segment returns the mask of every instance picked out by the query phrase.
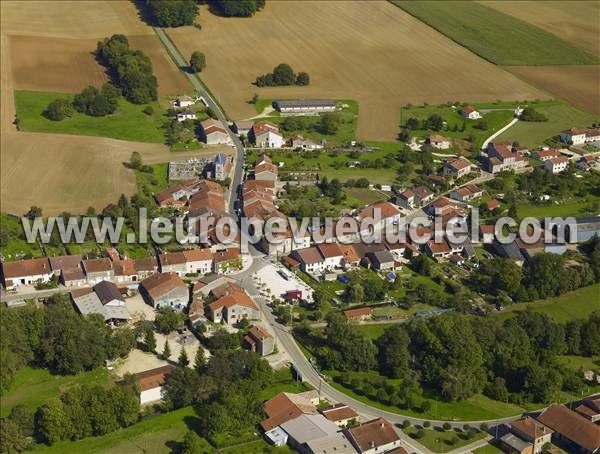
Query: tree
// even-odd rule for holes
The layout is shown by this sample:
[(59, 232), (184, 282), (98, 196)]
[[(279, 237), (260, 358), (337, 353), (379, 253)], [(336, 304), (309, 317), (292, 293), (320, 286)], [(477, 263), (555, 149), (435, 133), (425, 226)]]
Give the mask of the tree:
[(293, 85), (295, 81), (295, 75), (290, 65), (285, 63), (281, 63), (274, 68), (273, 73), (273, 81), (274, 85), (279, 85), (283, 86), (288, 85)]
[(194, 362), (194, 368), (198, 373), (202, 372), (206, 364), (205, 356), (204, 355), (204, 351), (202, 347), (199, 347), (196, 352)]
[(10, 454), (22, 452), (26, 450), (30, 443), (27, 437), (23, 433), (17, 424), (10, 419), (2, 418), (0, 421), (0, 452)]
[(214, 2), (219, 12), (223, 15), (229, 17), (250, 17), (256, 12), (263, 8), (265, 4), (265, 0), (215, 0)]
[(25, 217), (32, 220), (39, 217), (42, 217), (42, 209), (39, 207), (35, 206), (31, 206), (27, 213), (26, 212)]
[(145, 348), (146, 346), (147, 351), (151, 352), (155, 352), (156, 348), (156, 338), (154, 332), (151, 328), (150, 328), (145, 331), (144, 340)]
[(205, 56), (202, 52), (198, 51), (194, 51), (191, 56), (190, 61), (190, 66), (193, 72), (200, 72), (204, 69), (206, 68), (206, 60)]
[(330, 135), (335, 134), (339, 128), (341, 121), (339, 114), (332, 112), (327, 112), (322, 115), (319, 124), (319, 128), (322, 133)]
[(63, 403), (58, 399), (51, 399), (39, 409), (37, 419), (37, 431), (41, 439), (45, 442), (52, 444), (66, 438), (69, 432), (69, 421), (67, 417)]
[(195, 403), (196, 390), (199, 382), (199, 376), (195, 371), (187, 367), (178, 366), (172, 373), (167, 376), (163, 390), (163, 397), (167, 405), (171, 409), (176, 409)]
[(140, 153), (136, 151), (133, 151), (131, 155), (129, 163), (131, 168), (135, 169), (139, 169), (142, 165), (142, 159)]
[(184, 436), (183, 445), (181, 450), (182, 454), (209, 454), (213, 452), (213, 449), (201, 438), (192, 430), (188, 430)]
[(501, 377), (495, 377), (493, 382), (487, 385), (484, 392), (486, 396), (487, 396), (494, 400), (502, 402), (507, 402), (509, 394), (506, 384), (505, 379)]
[(296, 77), (296, 79), (295, 84), (301, 86), (306, 86), (310, 84), (310, 78), (307, 72), (299, 72)]
[(452, 427), (450, 423), (446, 422), (442, 425), (443, 430), (446, 431), (450, 430)]
[(178, 365), (186, 369), (189, 364), (189, 361), (185, 348), (182, 347), (180, 354), (178, 358)]
[(162, 27), (177, 27), (187, 25), (192, 25), (198, 12), (197, 2), (194, 0), (149, 0), (148, 4), (151, 12), (157, 24)]
[(380, 369), (387, 375), (394, 378), (398, 377), (402, 377), (406, 375), (410, 368), (409, 364), (410, 354), (408, 349), (410, 340), (404, 327), (397, 325), (385, 330), (384, 334), (377, 340), (377, 344), (379, 351), (379, 357)]
[(348, 302), (351, 304), (359, 304), (363, 302), (364, 298), (364, 291), (363, 287), (359, 284), (357, 283), (358, 284), (354, 284), (349, 288), (348, 293)]
[(73, 106), (71, 102), (65, 99), (56, 99), (50, 103), (46, 109), (45, 113), (46, 117), (54, 121), (60, 121), (68, 117), (70, 117), (74, 114), (74, 110)]
[(167, 360), (170, 358), (171, 354), (171, 352), (168, 340), (166, 340), (165, 343), (162, 355), (165, 360)]
[(29, 437), (34, 435), (35, 423), (35, 417), (34, 412), (29, 410), (24, 404), (19, 404), (12, 408), (8, 418), (18, 426), (20, 430), (25, 436)]
[(180, 315), (167, 307), (164, 307), (159, 309), (158, 313), (155, 318), (155, 324), (158, 331), (163, 334), (168, 334), (173, 331), (179, 326), (181, 322)]

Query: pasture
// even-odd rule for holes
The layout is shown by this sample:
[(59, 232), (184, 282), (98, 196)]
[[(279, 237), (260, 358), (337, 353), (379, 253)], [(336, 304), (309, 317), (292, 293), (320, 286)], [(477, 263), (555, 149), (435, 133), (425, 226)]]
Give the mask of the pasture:
[(599, 64), (600, 58), (541, 28), (489, 7), (469, 1), (416, 1), (394, 0), (393, 3), (449, 38), (490, 62), (500, 65), (562, 65), (567, 64), (576, 65)]
[[(441, 103), (451, 100), (476, 100), (485, 101), (547, 98), (543, 93), (493, 65), (484, 61), (393, 5), (383, 1), (361, 2), (320, 1), (317, 9), (312, 2), (287, 1), (283, 2), (267, 2), (265, 9), (252, 18), (225, 18), (211, 15), (203, 5), (199, 17), (203, 28), (183, 27), (169, 30), (169, 35), (186, 58), (196, 49), (206, 53), (208, 66), (200, 75), (233, 120), (256, 116), (254, 106), (248, 102), (256, 92), (263, 99), (327, 98), (357, 100), (359, 107), (357, 134), (359, 139), (394, 140), (398, 132), (399, 107), (407, 103)], [(311, 79), (310, 86), (268, 87), (259, 88), (252, 84), (257, 76), (270, 71), (281, 62), (289, 63), (295, 71), (307, 71)], [(259, 53), (255, 49), (269, 49)]]
[(479, 2), (485, 5), (529, 23), (556, 35), (571, 43), (584, 48), (596, 55), (600, 55), (600, 24), (598, 20), (600, 16), (600, 3), (592, 1), (521, 1), (504, 0), (500, 1), (485, 1)]
[(600, 116), (600, 66), (593, 65), (585, 66), (554, 66), (536, 67), (532, 66), (518, 67), (506, 67), (505, 69), (525, 81), (534, 85), (539, 88), (544, 90), (556, 97), (571, 103), (579, 108)]

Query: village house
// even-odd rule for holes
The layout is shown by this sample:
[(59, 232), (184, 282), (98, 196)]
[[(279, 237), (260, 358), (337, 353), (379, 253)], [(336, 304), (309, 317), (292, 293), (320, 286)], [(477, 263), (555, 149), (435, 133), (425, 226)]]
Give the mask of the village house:
[(379, 272), (392, 271), (396, 269), (396, 265), (394, 257), (392, 253), (388, 250), (379, 251), (368, 253), (367, 256), (371, 264), (372, 268)]
[(40, 283), (45, 283), (50, 281), (54, 275), (54, 273), (47, 258), (41, 258), (39, 259), (29, 259), (10, 262), (2, 262), (2, 282), (6, 289), (13, 289), (22, 285), (34, 285)]
[(283, 392), (276, 395), (264, 403), (262, 408), (263, 412), (267, 415), (267, 419), (260, 422), (260, 426), (267, 439), (276, 446), (281, 446), (287, 443), (288, 435), (279, 427), (283, 424), (304, 414), (313, 415), (317, 414), (316, 404), (319, 405), (319, 396), (316, 391), (312, 390), (301, 393), (295, 394)]
[(290, 140), (291, 147), (294, 149), (312, 150), (321, 149), (323, 148), (323, 144), (314, 142), (313, 140), (305, 138), (301, 135), (294, 135)]
[(283, 137), (279, 132), (278, 126), (270, 122), (264, 121), (252, 125), (252, 136), (255, 146), (259, 148), (283, 148), (285, 141)]
[(523, 454), (538, 454), (541, 452), (544, 445), (551, 442), (553, 431), (530, 416), (525, 416), (525, 417), (512, 422), (510, 425), (511, 432), (523, 440), (529, 445)]
[(572, 145), (583, 145), (586, 141), (586, 131), (573, 127), (560, 133), (560, 140), (565, 143)]
[(60, 276), (63, 270), (68, 270), (81, 269), (81, 263), (82, 257), (79, 255), (65, 255), (61, 256), (49, 257), (50, 268), (51, 268), (55, 276)]
[(271, 158), (266, 155), (267, 154), (262, 154), (256, 162), (254, 172), (254, 180), (265, 181), (263, 180), (277, 182), (278, 172), (277, 166), (273, 164)]
[(342, 263), (342, 267), (346, 270), (350, 270), (355, 268), (360, 265), (360, 258), (352, 244), (340, 244), (338, 245), (343, 255)]
[(359, 415), (350, 407), (344, 404), (340, 403), (335, 404), (324, 407), (319, 410), (324, 417), (330, 421), (335, 423), (340, 428), (346, 427), (350, 422), (359, 422)]
[(481, 239), (484, 244), (491, 244), (493, 241), (495, 237), (495, 226), (493, 225), (483, 225), (483, 224), (479, 226), (480, 236), (481, 234)]
[(187, 261), (185, 255), (181, 252), (167, 252), (159, 255), (158, 259), (160, 266), (160, 273), (175, 273), (180, 276), (185, 276), (187, 273)]
[(541, 150), (537, 150), (532, 153), (532, 155), (534, 158), (539, 160), (543, 162), (548, 160), (552, 158), (556, 158), (560, 156), (560, 151), (556, 149), (543, 149)]
[(411, 209), (415, 207), (415, 193), (411, 190), (406, 190), (397, 195), (396, 200), (396, 204), (399, 206), (407, 209)]
[(241, 270), (243, 266), (243, 261), (240, 249), (238, 248), (230, 248), (214, 253), (213, 272), (220, 274), (229, 274)]
[(450, 140), (446, 137), (439, 135), (436, 134), (428, 136), (425, 140), (425, 144), (430, 145), (434, 148), (438, 149), (443, 150), (449, 149), (452, 145)]
[(189, 288), (176, 273), (162, 273), (153, 275), (145, 279), (140, 283), (139, 290), (145, 301), (156, 309), (167, 307), (174, 309), (181, 310), (187, 306), (189, 301)]
[(438, 260), (443, 259), (448, 259), (454, 252), (447, 240), (444, 238), (438, 242), (434, 239), (429, 240), (424, 247), (426, 253), (431, 257)]
[(332, 271), (337, 268), (342, 268), (342, 261), (345, 255), (337, 243), (321, 243), (317, 247), (324, 261), (324, 268), (328, 271)]
[(377, 454), (387, 452), (393, 449), (401, 446), (400, 439), (396, 433), (391, 423), (382, 418), (378, 418), (347, 430), (348, 437), (359, 453), (370, 454)]
[(90, 284), (95, 284), (105, 280), (112, 280), (114, 276), (113, 262), (107, 258), (100, 258), (94, 259), (83, 260), (82, 263), (87, 279)]
[(221, 121), (212, 118), (208, 118), (200, 123), (200, 131), (201, 129), (200, 137), (203, 142), (209, 145), (224, 144), (231, 144), (233, 143), (226, 126), (225, 127)]
[(188, 120), (196, 120), (197, 116), (195, 112), (191, 110), (186, 108), (186, 109), (176, 113), (176, 118), (178, 122), (182, 122)]
[(62, 269), (60, 277), (60, 281), (64, 286), (69, 288), (83, 286), (87, 284), (87, 279), (84, 272), (81, 268), (71, 268), (69, 269)]
[[(327, 444), (331, 444), (333, 439), (335, 445), (337, 446), (339, 436), (338, 432), (339, 428), (336, 424), (328, 420), (323, 415), (318, 414), (302, 414), (281, 424), (280, 427), (287, 435), (287, 442), (296, 452), (307, 453), (315, 452), (309, 446), (310, 443), (325, 440)], [(350, 442), (346, 440), (346, 446), (351, 447)]]
[(137, 271), (135, 267), (135, 262), (131, 259), (127, 258), (123, 258), (113, 262), (114, 276), (114, 280), (119, 283), (128, 282), (134, 282), (138, 280), (138, 276)]
[(443, 170), (443, 174), (451, 177), (455, 179), (459, 179), (471, 173), (472, 165), (467, 159), (463, 158), (455, 158), (457, 159), (452, 159), (445, 162)]
[(184, 96), (179, 96), (176, 101), (176, 105), (181, 108), (189, 107), (190, 106), (194, 104), (193, 100), (190, 96), (186, 95), (182, 95)]
[(596, 395), (588, 398), (584, 398), (582, 402), (579, 406), (575, 408), (575, 411), (592, 422), (596, 423), (600, 422), (600, 395)]
[(162, 389), (166, 381), (167, 376), (174, 372), (176, 368), (172, 365), (166, 365), (160, 367), (135, 374), (135, 378), (140, 390), (140, 404), (143, 405), (150, 403), (157, 402), (162, 399)]
[(195, 248), (197, 249), (184, 250), (182, 253), (185, 260), (185, 274), (197, 274), (202, 275), (207, 274), (213, 271), (213, 267), (214, 255), (211, 250), (206, 248), (201, 249)]
[(504, 142), (489, 143), (486, 149), (487, 156), (484, 159), (484, 169), (489, 172), (495, 174), (501, 172), (514, 170), (526, 167), (529, 161), (526, 157), (518, 153), (511, 142), (503, 141)]
[(260, 312), (258, 307), (254, 301), (243, 291), (237, 291), (222, 297), (207, 305), (208, 315), (211, 320), (215, 323), (219, 323), (223, 322), (229, 325), (233, 325), (245, 319), (252, 320), (260, 319)]
[(235, 133), (239, 136), (245, 136), (247, 137), (252, 129), (254, 122), (251, 120), (238, 120), (233, 123), (233, 129)]
[(153, 257), (146, 257), (133, 260), (137, 275), (138, 280), (142, 280), (148, 277), (153, 274), (157, 273), (159, 266), (156, 257), (152, 256)]
[(481, 119), (482, 117), (480, 113), (471, 106), (464, 106), (460, 111), (460, 113), (464, 118), (472, 120)]
[(364, 220), (378, 220), (380, 221), (371, 225), (375, 231), (398, 224), (402, 216), (401, 211), (396, 206), (389, 202), (380, 202), (371, 205), (359, 211), (356, 217), (358, 221), (362, 224)]
[(561, 173), (567, 169), (570, 161), (567, 157), (561, 156), (555, 158), (551, 158), (545, 161), (544, 165), (544, 169), (547, 173), (551, 173), (555, 174), (557, 173)]
[(537, 419), (540, 423), (554, 431), (552, 438), (572, 447), (573, 450), (585, 453), (596, 453), (600, 452), (600, 427), (574, 411), (569, 410), (565, 405), (554, 404), (543, 410)]
[(483, 190), (474, 184), (468, 184), (464, 186), (451, 192), (450, 197), (453, 199), (466, 203), (474, 199), (482, 197), (483, 193)]
[(593, 155), (584, 155), (577, 161), (576, 166), (577, 169), (587, 172), (591, 171), (593, 169), (600, 170), (600, 164), (597, 157)]
[(275, 341), (272, 335), (265, 330), (256, 325), (252, 325), (249, 330), (247, 335), (243, 337), (245, 343), (251, 351), (255, 352), (261, 356), (266, 356), (274, 352), (275, 346)]
[(430, 202), (435, 196), (434, 192), (425, 186), (420, 185), (412, 189), (415, 197), (415, 203), (420, 206)]
[(371, 307), (361, 307), (363, 308), (350, 309), (343, 312), (344, 316), (351, 321), (357, 322), (370, 320), (372, 317), (372, 311)]
[(93, 314), (98, 314), (102, 316), (106, 322), (112, 325), (120, 323), (132, 319), (120, 291), (114, 283), (107, 281), (101, 281), (91, 289), (79, 289), (71, 291), (71, 296), (74, 306), (81, 315), (85, 316)]
[(175, 206), (184, 206), (188, 199), (199, 190), (200, 180), (193, 178), (181, 182), (164, 190), (154, 194), (154, 198), (160, 207)]
[(277, 100), (273, 102), (273, 106), (283, 115), (289, 114), (297, 115), (301, 114), (306, 115), (313, 115), (325, 112), (332, 112), (336, 110), (336, 103), (332, 100)]
[(292, 251), (289, 257), (291, 257), (299, 262), (301, 270), (309, 274), (319, 274), (325, 271), (326, 267), (325, 264), (325, 260), (317, 247), (309, 247)]
[(489, 199), (486, 203), (486, 205), (487, 209), (491, 212), (493, 212), (500, 208), (500, 203), (498, 200), (494, 199)]

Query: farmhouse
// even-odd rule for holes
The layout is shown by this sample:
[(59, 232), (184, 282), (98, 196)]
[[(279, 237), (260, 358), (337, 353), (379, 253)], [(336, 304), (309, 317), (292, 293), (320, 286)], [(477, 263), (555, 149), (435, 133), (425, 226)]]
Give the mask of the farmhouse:
[(115, 278), (116, 282), (124, 282), (137, 281), (138, 277), (137, 275), (137, 271), (135, 268), (135, 262), (131, 259), (126, 258), (113, 261), (113, 266)]
[(309, 115), (313, 115), (325, 112), (332, 112), (336, 110), (336, 103), (332, 100), (276, 100), (273, 104), (276, 109), (282, 114)]
[(443, 173), (445, 175), (450, 176), (453, 178), (458, 179), (469, 174), (472, 168), (471, 164), (467, 159), (463, 158), (458, 158), (449, 160), (444, 164)]
[(371, 264), (374, 270), (382, 272), (385, 271), (391, 271), (395, 270), (396, 266), (394, 257), (392, 253), (388, 250), (383, 250), (381, 251), (371, 252), (366, 255)]
[(481, 197), (483, 194), (483, 190), (474, 184), (468, 184), (464, 186), (451, 192), (450, 196), (451, 198), (465, 203), (477, 198)]
[(139, 287), (140, 293), (146, 302), (156, 309), (164, 307), (174, 308), (180, 310), (187, 306), (189, 299), (189, 290), (187, 286), (176, 273), (163, 273), (156, 274), (147, 278), (141, 282)]
[(260, 313), (258, 307), (250, 297), (244, 292), (237, 291), (219, 299), (207, 305), (208, 311), (208, 315), (211, 320), (216, 323), (224, 322), (230, 326), (245, 319), (260, 319)]
[(263, 121), (253, 125), (252, 130), (252, 136), (256, 147), (263, 148), (282, 148), (285, 142), (283, 137), (279, 132), (279, 127), (271, 122)]
[(317, 392), (313, 390), (295, 394), (283, 392), (278, 394), (264, 403), (262, 409), (268, 418), (262, 421), (260, 425), (262, 429), (268, 437), (270, 431), (278, 426), (303, 414), (317, 414), (316, 404), (319, 405), (319, 396)]
[(482, 118), (481, 114), (471, 106), (465, 106), (460, 110), (460, 114), (465, 118), (467, 119), (474, 120)]
[(142, 280), (153, 274), (158, 273), (158, 262), (155, 256), (151, 256), (153, 257), (148, 257), (136, 259), (133, 260), (135, 269), (136, 269), (138, 279)]
[(87, 279), (84, 272), (81, 268), (72, 268), (70, 269), (64, 269), (61, 271), (60, 282), (66, 287), (73, 287), (82, 286), (87, 284)]
[(232, 144), (232, 140), (229, 134), (227, 129), (221, 121), (214, 119), (210, 118), (205, 120), (200, 123), (201, 135), (201, 140), (209, 145), (224, 144)]
[(452, 145), (450, 140), (446, 137), (439, 135), (435, 134), (431, 135), (425, 139), (425, 144), (430, 145), (434, 148), (438, 149), (443, 150), (449, 149)]
[[(544, 445), (551, 442), (553, 431), (530, 416), (525, 416), (525, 417), (512, 422), (510, 426), (511, 432), (530, 445), (529, 445), (527, 450), (530, 454), (533, 453), (537, 454), (541, 452)], [(535, 450), (533, 450), (533, 446), (535, 446)]]
[(130, 320), (131, 316), (126, 307), (125, 302), (118, 288), (114, 283), (107, 281), (102, 281), (90, 289), (79, 289), (71, 292), (72, 301), (78, 312), (82, 315), (98, 314), (104, 317), (104, 320), (111, 325)]
[(544, 162), (544, 170), (548, 173), (560, 173), (564, 171), (568, 168), (570, 162), (568, 158), (563, 156), (559, 156), (561, 157), (551, 158)]
[(6, 289), (11, 289), (23, 285), (33, 285), (37, 283), (42, 283), (49, 282), (52, 278), (54, 274), (47, 258), (41, 258), (39, 259), (30, 259), (11, 262), (2, 262), (2, 282)]
[(196, 120), (197, 116), (195, 112), (189, 109), (184, 109), (176, 114), (176, 118), (178, 122), (182, 122), (188, 120)]
[(150, 403), (160, 401), (162, 397), (161, 394), (162, 388), (166, 382), (166, 377), (177, 369), (172, 365), (166, 365), (161, 367), (134, 374), (140, 390), (140, 404), (144, 405)]
[(235, 133), (239, 136), (248, 136), (254, 124), (255, 123), (251, 120), (238, 120), (233, 123), (233, 129)]
[(600, 427), (577, 413), (570, 410), (563, 405), (553, 404), (543, 411), (536, 419), (541, 423), (554, 431), (553, 438), (560, 440), (578, 450), (588, 453), (595, 453), (600, 452)]
[(347, 430), (348, 436), (354, 446), (360, 453), (373, 454), (389, 451), (400, 446), (400, 439), (394, 430), (392, 425), (386, 420), (382, 418), (377, 418), (361, 425)]
[(273, 337), (268, 332), (256, 325), (254, 325), (249, 328), (248, 334), (244, 337), (244, 341), (250, 350), (257, 353), (261, 356), (266, 356), (272, 353), (275, 347), (275, 342)]

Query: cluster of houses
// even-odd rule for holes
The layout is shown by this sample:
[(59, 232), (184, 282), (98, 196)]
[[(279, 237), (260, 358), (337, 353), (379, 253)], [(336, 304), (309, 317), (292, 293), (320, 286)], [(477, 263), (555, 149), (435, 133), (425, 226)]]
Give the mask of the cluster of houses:
[(278, 394), (264, 404), (262, 410), (268, 417), (259, 424), (266, 439), (275, 446), (289, 445), (293, 449), (303, 454), (332, 453), (370, 453), (407, 454), (392, 424), (383, 418), (379, 418), (360, 423), (359, 415), (350, 407), (343, 404), (335, 404), (317, 408), (320, 402), (317, 390), (294, 394), (284, 392)]
[(600, 394), (583, 400), (573, 410), (564, 405), (554, 404), (545, 409), (537, 417), (527, 416), (510, 423), (510, 426), (498, 434), (498, 441), (506, 452), (522, 454), (540, 454), (545, 448), (545, 444), (553, 442), (568, 452), (595, 453), (600, 452), (600, 402)]

